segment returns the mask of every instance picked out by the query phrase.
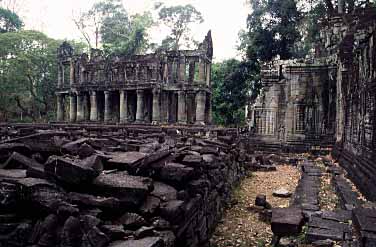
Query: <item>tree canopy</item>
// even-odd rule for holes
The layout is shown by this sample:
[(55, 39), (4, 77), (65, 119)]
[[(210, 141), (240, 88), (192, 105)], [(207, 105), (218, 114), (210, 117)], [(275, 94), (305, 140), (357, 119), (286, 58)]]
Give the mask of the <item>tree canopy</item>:
[(0, 33), (12, 32), (20, 30), (23, 26), (23, 23), (19, 16), (15, 13), (7, 9), (0, 7)]
[(204, 20), (201, 13), (193, 6), (189, 4), (182, 6), (184, 5), (171, 6), (167, 7), (160, 3), (156, 3), (156, 9), (159, 9), (159, 20), (170, 29), (170, 33), (162, 42), (162, 49), (170, 49), (177, 50), (181, 48), (183, 41), (185, 46), (189, 46), (196, 43), (191, 36), (191, 26), (194, 24), (201, 24)]
[(148, 29), (154, 24), (150, 13), (146, 12), (142, 14), (138, 14), (130, 16), (127, 12), (122, 3), (121, 0), (103, 0), (94, 4), (92, 8), (86, 12), (82, 13), (79, 17), (74, 19), (75, 24), (80, 31), (86, 42), (90, 48), (99, 48), (100, 44), (107, 53), (125, 54), (130, 55), (140, 53), (144, 51), (148, 48), (149, 42)]
[[(213, 88), (213, 114), (214, 121), (218, 124), (228, 126), (237, 126), (243, 123), (245, 118), (244, 113), (245, 106), (249, 99), (249, 90), (255, 85), (253, 81), (257, 81), (257, 75), (252, 72), (257, 71), (256, 64), (249, 62), (242, 62), (235, 59), (230, 59), (222, 62), (213, 64), (212, 74)], [(258, 89), (254, 88), (255, 92)]]

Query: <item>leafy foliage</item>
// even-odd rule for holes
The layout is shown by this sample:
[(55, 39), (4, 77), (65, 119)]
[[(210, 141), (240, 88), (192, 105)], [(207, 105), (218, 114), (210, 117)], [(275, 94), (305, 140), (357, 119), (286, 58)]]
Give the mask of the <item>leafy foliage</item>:
[[(126, 10), (122, 4), (121, 0), (103, 0), (93, 5), (93, 7), (88, 11), (84, 13), (83, 12), (79, 18), (74, 19), (75, 23), (88, 45), (92, 47), (98, 48), (101, 43), (106, 53), (110, 54), (110, 53), (131, 55), (145, 51), (148, 47), (149, 43), (147, 31), (153, 24), (153, 20), (151, 14), (147, 12), (140, 14), (129, 16)], [(93, 44), (93, 39), (96, 42)]]
[(20, 18), (17, 14), (11, 11), (0, 7), (0, 33), (12, 32), (20, 30), (23, 26), (23, 23)]
[[(300, 34), (298, 28), (300, 17), (300, 13), (297, 8), (296, 1), (294, 0), (250, 0), (250, 5), (252, 12), (248, 17), (247, 21), (248, 31), (242, 33), (240, 38), (242, 42), (241, 46), (245, 51), (248, 58), (252, 59), (256, 58), (261, 61), (267, 61), (278, 55), (283, 59), (288, 59), (294, 56), (295, 42), (300, 39)], [(248, 42), (245, 45), (244, 42)]]
[(257, 76), (253, 71), (258, 71), (257, 64), (249, 62), (241, 62), (235, 59), (231, 59), (220, 63), (213, 64), (212, 76), (213, 86), (213, 115), (215, 123), (227, 126), (236, 126), (244, 122), (244, 112), (245, 106), (248, 101), (250, 95), (248, 93), (251, 88), (257, 89)]
[(22, 116), (29, 120), (38, 121), (47, 120), (51, 118), (55, 109), (55, 97), (54, 93), (57, 79), (57, 62), (56, 51), (61, 42), (47, 37), (42, 33), (35, 31), (20, 31), (18, 32), (11, 32), (0, 34), (0, 119), (5, 120), (18, 119)]
[(193, 6), (189, 4), (182, 6), (182, 5), (167, 7), (160, 3), (156, 3), (156, 9), (159, 9), (159, 20), (171, 30), (171, 34), (162, 41), (161, 49), (169, 49), (178, 50), (182, 45), (182, 41), (184, 41), (184, 45), (189, 47), (191, 45), (196, 43), (191, 37), (191, 28), (192, 24), (202, 23), (204, 20), (201, 13)]

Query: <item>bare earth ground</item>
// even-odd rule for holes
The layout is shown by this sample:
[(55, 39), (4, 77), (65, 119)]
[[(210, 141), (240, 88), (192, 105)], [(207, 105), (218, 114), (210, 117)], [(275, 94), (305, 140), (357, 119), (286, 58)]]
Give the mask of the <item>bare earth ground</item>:
[(254, 205), (255, 199), (258, 194), (265, 194), (269, 203), (274, 207), (288, 207), (290, 198), (279, 198), (271, 196), (274, 191), (283, 187), (293, 193), (300, 178), (300, 173), (297, 167), (283, 165), (277, 167), (277, 171), (271, 172), (253, 172), (251, 176), (243, 180), (242, 185), (234, 192), (234, 198), (239, 202), (234, 206), (227, 210), (222, 222), (217, 228), (211, 241), (211, 246), (216, 247), (231, 247), (229, 246), (245, 247), (268, 246), (272, 238), (272, 234), (270, 225), (258, 220), (258, 214), (249, 210), (250, 206)]

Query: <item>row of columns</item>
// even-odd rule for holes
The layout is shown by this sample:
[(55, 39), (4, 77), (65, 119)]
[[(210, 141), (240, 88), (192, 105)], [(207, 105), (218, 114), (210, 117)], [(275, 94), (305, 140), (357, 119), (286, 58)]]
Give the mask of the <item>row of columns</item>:
[[(83, 93), (78, 92), (77, 94), (73, 93), (69, 95), (69, 122), (80, 122), (85, 121), (85, 109), (84, 105), (87, 101)], [(199, 91), (196, 96), (196, 124), (204, 125), (206, 121), (206, 102), (207, 100), (205, 91)], [(185, 91), (178, 91), (177, 122), (180, 124), (187, 124), (187, 104), (186, 106), (187, 96)], [(155, 124), (161, 122), (161, 91), (155, 88), (152, 92), (153, 93), (152, 108), (152, 123)], [(119, 104), (120, 123), (128, 123), (128, 110), (129, 96), (127, 90), (121, 90)], [(136, 110), (136, 122), (140, 123), (144, 122), (145, 96), (144, 90), (136, 90), (137, 97)], [(97, 92), (93, 90), (90, 94), (90, 121), (98, 121), (98, 113)], [(111, 104), (110, 91), (104, 91), (104, 121), (107, 122), (111, 121)], [(64, 94), (57, 94), (57, 121), (64, 121)], [(209, 123), (211, 120), (211, 109), (209, 109)], [(209, 104), (209, 108), (211, 108), (211, 104)]]

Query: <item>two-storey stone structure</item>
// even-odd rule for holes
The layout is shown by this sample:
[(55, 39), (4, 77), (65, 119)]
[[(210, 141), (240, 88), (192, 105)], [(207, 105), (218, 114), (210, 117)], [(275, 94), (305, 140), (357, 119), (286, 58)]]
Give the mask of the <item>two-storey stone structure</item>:
[(58, 58), (59, 62), (58, 71), (57, 104), (57, 122), (67, 121), (74, 122), (103, 122), (170, 124), (211, 124), (211, 67), (213, 52), (211, 33), (210, 31), (196, 50), (189, 50), (169, 51), (145, 55), (123, 56), (104, 56), (101, 50), (92, 50), (90, 56), (86, 54), (76, 55), (68, 43), (63, 43), (58, 50)]

